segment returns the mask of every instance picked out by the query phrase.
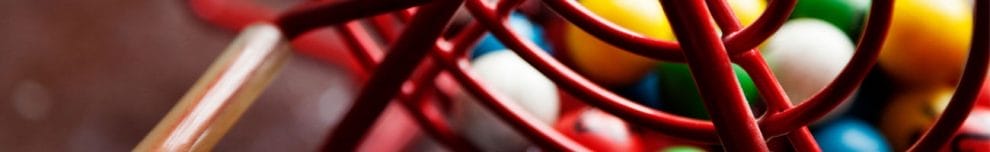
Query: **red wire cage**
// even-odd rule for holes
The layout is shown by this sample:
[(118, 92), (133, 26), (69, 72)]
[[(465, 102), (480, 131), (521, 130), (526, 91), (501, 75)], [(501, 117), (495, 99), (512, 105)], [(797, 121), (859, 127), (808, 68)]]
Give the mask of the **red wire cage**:
[[(705, 105), (711, 116), (711, 121), (691, 119), (648, 108), (613, 93), (583, 77), (552, 57), (535, 44), (509, 29), (508, 17), (524, 0), (501, 0), (494, 4), (481, 0), (357, 0), (338, 2), (310, 1), (281, 13), (254, 4), (221, 0), (190, 0), (191, 7), (201, 18), (228, 29), (240, 30), (255, 22), (271, 25), (299, 52), (351, 67), (366, 81), (352, 106), (326, 138), (323, 151), (354, 151), (390, 101), (400, 102), (420, 127), (441, 144), (455, 151), (478, 151), (478, 147), (454, 132), (446, 122), (444, 114), (431, 106), (432, 101), (425, 98), (429, 94), (437, 94), (434, 80), (442, 73), (448, 73), (486, 108), (541, 148), (552, 151), (590, 151), (587, 147), (572, 140), (511, 104), (508, 98), (500, 96), (468, 70), (466, 55), (469, 49), (487, 31), (565, 91), (581, 99), (585, 103), (621, 118), (627, 122), (677, 138), (704, 143), (719, 144), (731, 151), (773, 151), (773, 142), (785, 142), (798, 151), (821, 151), (806, 126), (822, 117), (848, 98), (861, 84), (876, 63), (890, 27), (894, 0), (873, 0), (865, 28), (857, 42), (855, 54), (836, 79), (812, 97), (797, 105), (792, 105), (756, 47), (779, 29), (794, 10), (797, 0), (771, 0), (762, 15), (750, 26), (742, 27), (725, 0), (660, 0), (676, 37), (677, 42), (652, 39), (622, 28), (595, 15), (573, 0), (544, 0), (542, 4), (564, 19), (601, 40), (629, 52), (652, 59), (688, 63)], [(972, 110), (986, 76), (990, 55), (990, 0), (976, 0), (975, 5), (972, 43), (962, 78), (945, 111), (912, 147), (910, 151), (937, 151), (951, 139)], [(173, 126), (160, 137), (172, 139), (186, 132), (194, 135), (178, 140), (150, 140), (152, 134), (142, 142), (138, 150), (195, 150), (210, 127), (183, 130)], [(738, 64), (752, 76), (767, 108), (762, 116), (756, 118), (747, 105), (733, 74), (731, 63)], [(329, 35), (301, 36), (305, 33), (327, 26), (334, 26), (349, 49), (350, 56), (321, 53), (328, 46), (320, 42), (328, 40)], [(474, 19), (457, 33), (450, 33), (447, 25), (455, 12), (463, 4)], [(403, 31), (398, 31), (394, 24), (384, 23), (391, 16), (406, 24)], [(355, 20), (370, 18), (370, 24), (376, 32), (372, 33)], [(216, 114), (201, 123), (217, 123)], [(376, 36), (392, 45), (386, 47), (379, 45)], [(769, 140), (776, 137), (783, 137), (788, 140)]]

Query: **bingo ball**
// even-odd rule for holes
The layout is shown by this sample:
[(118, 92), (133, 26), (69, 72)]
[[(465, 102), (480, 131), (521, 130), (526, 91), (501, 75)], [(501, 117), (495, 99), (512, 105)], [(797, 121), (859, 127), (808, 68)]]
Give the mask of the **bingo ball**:
[(891, 151), (890, 148), (882, 134), (877, 130), (864, 121), (854, 118), (842, 118), (835, 121), (827, 123), (816, 130), (813, 134), (823, 152), (882, 152)]
[(973, 110), (963, 125), (953, 138), (941, 151), (949, 152), (950, 151), (957, 152), (986, 151), (990, 150), (990, 126), (990, 109), (979, 107)]
[(594, 151), (640, 151), (638, 138), (630, 131), (630, 127), (621, 119), (596, 109), (587, 108), (564, 115), (555, 127), (565, 135), (586, 146)]
[(665, 151), (676, 151), (680, 149), (693, 149), (702, 151), (706, 151), (713, 150), (710, 143), (705, 143), (693, 141), (686, 140), (670, 136), (668, 134), (659, 132), (658, 130), (644, 129), (635, 130), (636, 134), (640, 137), (640, 142), (642, 146), (642, 151), (660, 152)]
[[(832, 82), (839, 74), (852, 57), (855, 50), (854, 44), (839, 29), (824, 21), (816, 19), (796, 19), (788, 22), (771, 38), (763, 49), (769, 65), (780, 84), (787, 94), (791, 102), (796, 105), (811, 97)], [(840, 114), (848, 109), (852, 98), (850, 97), (837, 108), (824, 117), (823, 120)]]
[(661, 150), (661, 152), (706, 152), (706, 150), (698, 147), (690, 146), (671, 146), (673, 147), (668, 147)]
[(870, 0), (799, 0), (791, 16), (793, 18), (811, 18), (820, 19), (828, 22), (842, 30), (849, 37), (854, 38), (858, 37), (870, 5)]
[[(548, 45), (543, 38), (543, 33), (541, 28), (537, 25), (533, 23), (524, 15), (520, 13), (514, 12), (509, 16), (510, 27), (514, 32), (518, 33), (523, 37), (525, 37), (532, 41), (546, 51), (551, 51)], [(486, 33), (483, 37), (473, 50), (471, 54), (471, 58), (474, 59), (485, 54), (495, 51), (506, 50), (507, 48), (495, 37), (490, 33)]]
[[(624, 86), (634, 83), (644, 75), (655, 65), (656, 61), (621, 50), (590, 35), (572, 24), (567, 24), (565, 32), (565, 45), (570, 51), (570, 57), (576, 67), (587, 77), (593, 81), (608, 86)], [(665, 40), (676, 40), (658, 1), (654, 0), (582, 0), (581, 3), (589, 10), (601, 17), (624, 28), (650, 38)], [(765, 2), (761, 0), (730, 0), (729, 2), (735, 13), (745, 25), (752, 23), (762, 12), (765, 7)]]
[[(484, 84), (489, 85), (498, 95), (502, 95), (513, 102), (517, 106), (526, 111), (531, 115), (549, 125), (556, 121), (560, 107), (557, 89), (555, 85), (511, 51), (496, 51), (482, 56), (472, 61), (472, 70)], [(456, 93), (452, 119), (452, 124), (459, 133), (464, 135), (470, 140), (478, 144), (479, 148), (495, 151), (523, 151), (531, 144), (522, 136), (480, 104), (478, 100), (465, 93)]]
[(933, 91), (927, 90), (906, 92), (895, 95), (884, 112), (880, 123), (880, 127), (892, 146), (897, 151), (904, 151), (925, 132), (941, 113), (953, 95), (953, 89), (945, 88)]
[(734, 15), (738, 18), (742, 25), (747, 26), (751, 24), (757, 20), (763, 12), (766, 6), (766, 2), (763, 0), (727, 0), (729, 3), (729, 5), (733, 10)]
[[(572, 24), (567, 24), (564, 41), (574, 65), (589, 79), (603, 85), (610, 86), (624, 86), (634, 83), (647, 73), (651, 67), (657, 64), (654, 60), (627, 52), (597, 39)], [(617, 25), (651, 38), (666, 40), (675, 40), (674, 36), (658, 1), (654, 0), (581, 0), (581, 4), (597, 15)]]
[(976, 106), (977, 106), (981, 108), (990, 108), (990, 77), (989, 75), (987, 80), (983, 80), (985, 81), (981, 89), (980, 94), (977, 98), (976, 100), (977, 100)]
[(651, 71), (638, 82), (631, 86), (621, 87), (615, 90), (616, 93), (643, 105), (657, 109), (661, 107), (660, 94), (659, 96), (660, 81), (657, 72)]
[(895, 4), (894, 12), (888, 35), (879, 58), (879, 65), (898, 82), (909, 87), (924, 87), (936, 85), (943, 86), (954, 86), (961, 75), (968, 52), (972, 28), (972, 8), (962, 0), (897, 0)]
[[(661, 82), (661, 95), (664, 107), (662, 109), (669, 112), (680, 115), (690, 117), (708, 120), (709, 116), (704, 106), (696, 85), (689, 68), (686, 64), (674, 63), (661, 63), (659, 68)], [(737, 65), (733, 64), (733, 69), (747, 100), (751, 106), (760, 98), (756, 87), (754, 83), (745, 71)]]

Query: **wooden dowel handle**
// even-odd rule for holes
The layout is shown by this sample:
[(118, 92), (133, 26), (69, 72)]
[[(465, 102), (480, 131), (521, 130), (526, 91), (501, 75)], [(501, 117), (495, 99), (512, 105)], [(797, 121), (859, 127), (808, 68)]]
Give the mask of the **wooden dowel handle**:
[(209, 68), (206, 72), (169, 112), (141, 142), (133, 151), (209, 151), (231, 127), (267, 86), (284, 63), (289, 53), (287, 43), (278, 28), (271, 24), (256, 24), (246, 28)]

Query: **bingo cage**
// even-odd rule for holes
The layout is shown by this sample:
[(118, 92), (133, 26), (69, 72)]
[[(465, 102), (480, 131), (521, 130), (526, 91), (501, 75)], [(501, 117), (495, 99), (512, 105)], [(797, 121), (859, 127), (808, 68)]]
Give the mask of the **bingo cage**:
[[(364, 137), (390, 101), (399, 102), (427, 136), (452, 151), (480, 151), (480, 147), (452, 129), (443, 111), (431, 105), (450, 101), (432, 100), (428, 96), (448, 96), (438, 90), (437, 77), (445, 74), (483, 107), (540, 149), (550, 151), (611, 151), (595, 148), (595, 143), (580, 142), (541, 122), (470, 72), (469, 50), (487, 31), (556, 85), (562, 91), (571, 94), (585, 104), (620, 118), (624, 122), (674, 138), (697, 143), (720, 145), (727, 151), (822, 151), (807, 127), (824, 116), (853, 94), (877, 62), (890, 28), (896, 0), (873, 0), (858, 39), (854, 40), (855, 52), (837, 77), (801, 104), (793, 105), (756, 48), (781, 28), (791, 15), (799, 0), (769, 0), (761, 15), (749, 26), (742, 25), (725, 0), (659, 0), (676, 41), (654, 39), (612, 23), (572, 0), (548, 0), (533, 2), (518, 0), (381, 0), (309, 1), (280, 13), (254, 3), (219, 0), (190, 0), (189, 4), (196, 15), (210, 23), (241, 33), (180, 101), (136, 147), (134, 151), (210, 151), (275, 75), (292, 48), (300, 53), (326, 60), (350, 59), (356, 61), (349, 65), (364, 82), (353, 104), (326, 137), (322, 151), (352, 151), (362, 143)], [(710, 121), (688, 118), (649, 108), (617, 94), (585, 77), (544, 51), (541, 47), (510, 28), (509, 16), (515, 10), (528, 3), (535, 3), (546, 14), (555, 15), (600, 40), (633, 54), (666, 62), (686, 63), (693, 74), (705, 108), (710, 114)], [(948, 105), (932, 126), (915, 140), (909, 151), (939, 151), (951, 142), (975, 106), (984, 83), (990, 58), (990, 0), (976, 0), (973, 4), (973, 31), (964, 70)], [(732, 63), (737, 64), (750, 74), (765, 104), (762, 115), (753, 114), (733, 73)], [(321, 42), (330, 41), (324, 35), (304, 36), (308, 32), (325, 27), (335, 28), (349, 49), (350, 57), (321, 54)], [(469, 15), (467, 23), (457, 29), (449, 25), (460, 7), (466, 9)], [(393, 19), (400, 24), (389, 23), (387, 19)]]

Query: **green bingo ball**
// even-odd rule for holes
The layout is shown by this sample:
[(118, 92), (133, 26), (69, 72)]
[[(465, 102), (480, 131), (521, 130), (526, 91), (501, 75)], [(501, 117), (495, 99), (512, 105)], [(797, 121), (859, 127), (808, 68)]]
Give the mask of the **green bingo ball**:
[[(662, 110), (678, 115), (701, 119), (709, 119), (709, 116), (704, 106), (694, 80), (688, 66), (681, 63), (661, 63), (659, 67), (661, 82), (661, 101), (664, 106)], [(750, 77), (742, 68), (737, 65), (733, 64), (733, 69), (739, 82), (745, 96), (751, 107), (758, 101), (759, 97), (756, 86)]]
[(667, 148), (666, 148), (660, 151), (663, 152), (705, 152), (705, 150), (701, 148), (690, 146), (675, 146)]
[(814, 18), (824, 20), (838, 27), (850, 37), (854, 38), (858, 37), (863, 24), (865, 21), (865, 17), (870, 5), (870, 0), (799, 0), (790, 18)]

